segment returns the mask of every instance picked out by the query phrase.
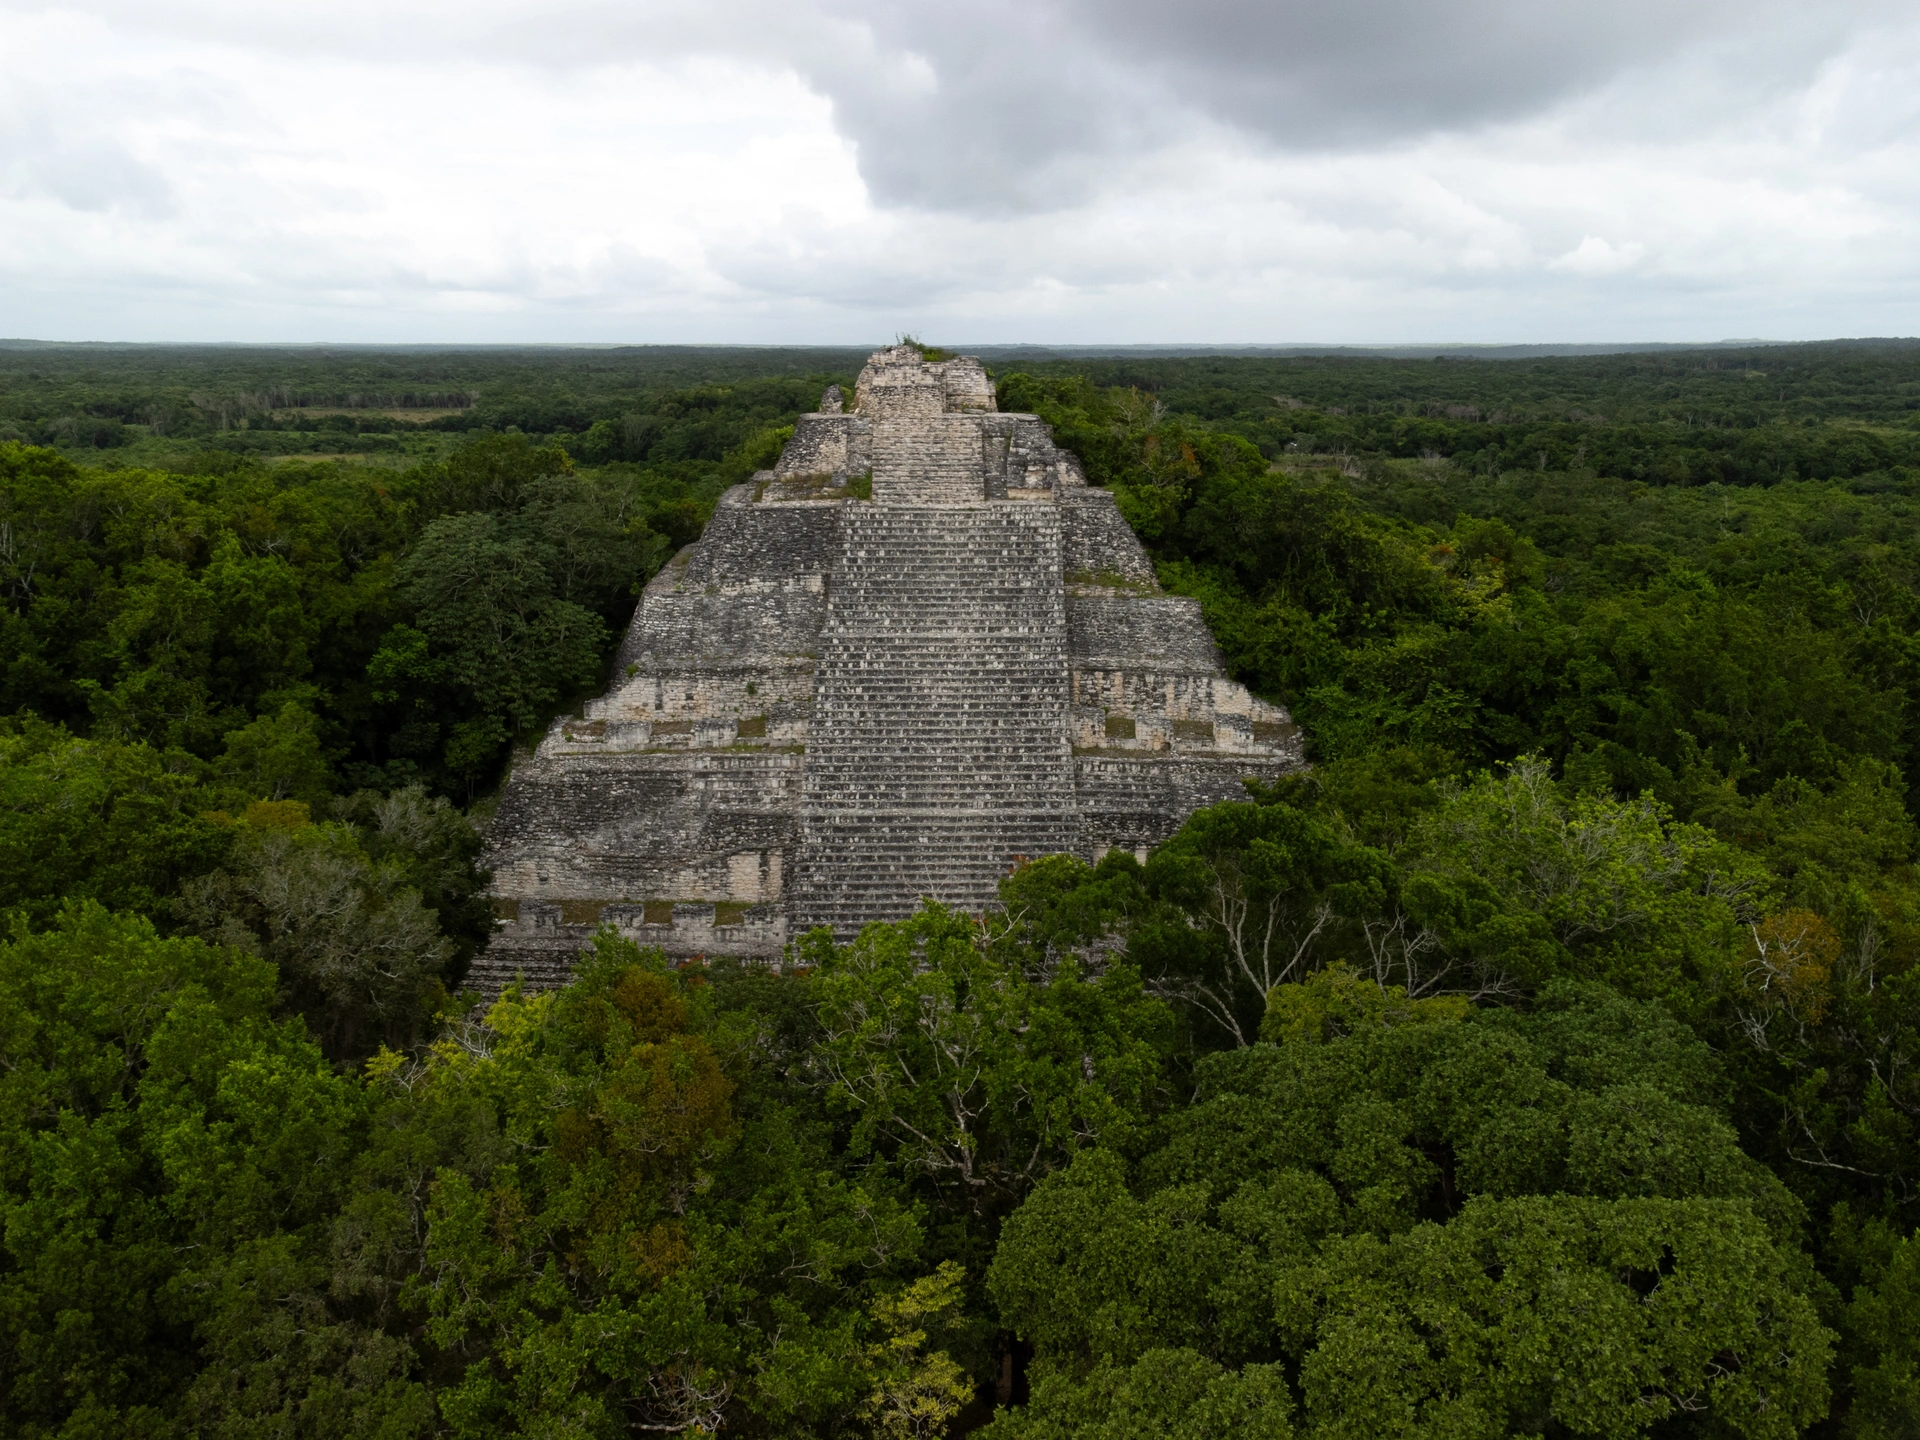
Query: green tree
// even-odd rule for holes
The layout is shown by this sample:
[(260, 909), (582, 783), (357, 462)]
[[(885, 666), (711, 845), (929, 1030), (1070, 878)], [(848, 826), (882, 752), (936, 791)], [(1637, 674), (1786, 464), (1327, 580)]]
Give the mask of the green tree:
[(900, 1293), (877, 1299), (871, 1308), (885, 1339), (868, 1350), (875, 1373), (875, 1384), (862, 1413), (884, 1437), (928, 1437), (944, 1433), (947, 1425), (973, 1397), (975, 1388), (962, 1368), (942, 1350), (927, 1351), (930, 1326), (937, 1331), (951, 1324), (962, 1301), (965, 1273), (956, 1262), (947, 1261)]
[(330, 814), (354, 827), (358, 843), (373, 864), (397, 866), (403, 883), (416, 891), (437, 916), (440, 930), (455, 946), (454, 965), (464, 965), (494, 933), (491, 903), (481, 894), (487, 876), (475, 868), (483, 840), (472, 819), (442, 796), (430, 795), (422, 785), (411, 785), (386, 792), (359, 791), (331, 802)]
[(993, 1440), (1125, 1440), (1144, 1435), (1164, 1436), (1169, 1440), (1288, 1440), (1296, 1433), (1291, 1421), (1294, 1403), (1281, 1365), (1250, 1365), (1230, 1371), (1192, 1349), (1145, 1350), (1130, 1366), (1099, 1365), (1082, 1380), (1055, 1371), (1037, 1377), (1031, 1404), (1003, 1411), (982, 1434)]
[(1508, 1201), (1474, 1200), (1447, 1226), (1425, 1225), (1387, 1241), (1358, 1236), (1330, 1246), (1316, 1274), (1301, 1277), (1281, 1324), (1313, 1329), (1299, 1378), (1312, 1435), (1361, 1437), (1385, 1432), (1498, 1435), (1557, 1428), (1572, 1434), (1625, 1436), (1648, 1433), (1663, 1420), (1702, 1417), (1733, 1435), (1791, 1438), (1825, 1413), (1831, 1338), (1762, 1229), (1741, 1207), (1723, 1202), (1652, 1200), (1604, 1202), (1542, 1197)]
[(813, 932), (799, 947), (802, 961), (817, 970), (811, 985), (821, 1030), (812, 1068), (831, 1105), (851, 1114), (853, 1153), (876, 1156), (947, 1191), (955, 1208), (987, 1215), (1016, 1199), (1037, 1177), (1096, 1139), (1120, 1144), (1159, 1107), (1172, 1034), (1166, 1007), (1143, 993), (1137, 973), (1120, 964), (1089, 978), (1069, 959), (1044, 980), (1031, 979), (973, 920), (929, 903), (909, 922), (869, 925), (850, 946), (834, 946), (826, 931)]
[(1920, 1298), (1920, 1236), (1895, 1234), (1883, 1221), (1860, 1226), (1844, 1208), (1835, 1216), (1837, 1249), (1852, 1252), (1861, 1273), (1841, 1322), (1847, 1343), (1842, 1354), (1851, 1367), (1847, 1378), (1852, 1400), (1842, 1423), (1842, 1433), (1860, 1440), (1888, 1440), (1913, 1434), (1920, 1425), (1920, 1342), (1913, 1321)]
[(369, 666), (377, 700), (397, 705), (416, 725), (432, 726), (443, 698), (451, 699), (464, 719), (453, 724), (444, 757), (449, 769), (470, 781), (487, 767), (510, 736), (529, 734), (544, 724), (561, 699), (594, 683), (606, 637), (600, 617), (557, 594), (539, 548), (531, 541), (509, 535), (498, 518), (487, 512), (469, 512), (434, 520), (396, 574), (400, 592), (413, 609), (416, 624), (391, 630)]
[[(1764, 910), (1773, 882), (1765, 866), (1701, 826), (1676, 822), (1668, 808), (1649, 795), (1628, 802), (1592, 792), (1569, 796), (1538, 757), (1526, 757), (1455, 788), (1419, 821), (1401, 858), (1405, 906), (1427, 935), (1420, 943), (1477, 953), (1519, 986), (1532, 988), (1572, 963), (1599, 971), (1628, 992), (1659, 995), (1691, 1012), (1718, 983), (1744, 928)], [(1541, 943), (1540, 924), (1556, 943)]]
[(326, 1274), (329, 1225), (365, 1131), (360, 1087), (332, 1070), (298, 1024), (273, 1020), (274, 972), (263, 960), (189, 939), (161, 939), (147, 921), (117, 917), (90, 903), (67, 911), (43, 933), (16, 926), (0, 951), (0, 1192), (6, 1240), (0, 1271), (0, 1404), (15, 1435), (243, 1433), (314, 1420), (301, 1434), (374, 1433), (347, 1421), (377, 1411), (389, 1434), (407, 1434), (424, 1413), (402, 1346), (367, 1341), (352, 1325), (325, 1315), (313, 1287)]
[(331, 1057), (344, 1062), (363, 1060), (382, 1044), (409, 1046), (421, 1039), (443, 1003), (454, 949), (401, 863), (369, 857), (351, 826), (313, 823), (300, 801), (256, 802), (242, 816), (224, 866), (186, 883), (175, 909), (192, 929), (214, 943), (264, 955), (276, 966), (284, 1005), (305, 1017)]
[(21, 909), (37, 922), (47, 922), (66, 902), (92, 899), (116, 908), (163, 915), (170, 895), (183, 881), (217, 867), (227, 850), (230, 835), (203, 815), (227, 796), (207, 783), (206, 767), (189, 753), (157, 750), (145, 743), (84, 740), (30, 715), (0, 720), (0, 907)]
[(1034, 1405), (996, 1422), (994, 1434), (1103, 1433), (1143, 1375), (1179, 1369), (1189, 1389), (1279, 1432), (1292, 1412), (1303, 1434), (1647, 1434), (1665, 1420), (1704, 1417), (1732, 1434), (1794, 1436), (1825, 1413), (1831, 1340), (1808, 1293), (1812, 1265), (1797, 1246), (1803, 1214), (1774, 1178), (1744, 1155), (1711, 1100), (1720, 1082), (1711, 1053), (1662, 1013), (1590, 988), (1551, 991), (1539, 1016), (1457, 1010), (1416, 1022), (1389, 1004), (1348, 1007), (1346, 1034), (1304, 1027), (1282, 1044), (1224, 1052), (1202, 1061), (1195, 1105), (1164, 1120), (1162, 1141), (1132, 1166), (1108, 1148), (1092, 1148), (1046, 1179), (1006, 1222), (987, 1280), (1003, 1318), (1036, 1347)]
[(1144, 878), (1153, 893), (1177, 906), (1208, 939), (1201, 964), (1179, 974), (1180, 961), (1160, 958), (1187, 948), (1185, 936), (1167, 937), (1164, 925), (1141, 935), (1137, 946), (1168, 990), (1190, 1001), (1239, 1045), (1253, 1042), (1270, 992), (1317, 967), (1346, 921), (1375, 914), (1385, 906), (1392, 875), (1384, 855), (1346, 839), (1324, 819), (1273, 794), (1254, 804), (1227, 802), (1197, 811), (1149, 860)]
[(320, 743), (315, 717), (304, 706), (288, 701), (274, 715), (263, 715), (249, 724), (229, 731), (224, 738), (224, 751), (214, 770), (222, 784), (251, 798), (271, 801), (296, 800), (313, 806), (324, 802), (333, 788), (332, 773)]
[[(503, 998), (481, 1023), (456, 1028), (417, 1061), (389, 1051), (370, 1068), (383, 1097), (379, 1121), (337, 1233), (343, 1280), (369, 1304), (423, 1326), (421, 1345), (445, 1424), (452, 1435), (625, 1434), (642, 1427), (764, 1427), (776, 1435), (845, 1431), (897, 1367), (891, 1340), (872, 1348), (870, 1310), (909, 1278), (920, 1235), (911, 1214), (882, 1193), (837, 1179), (816, 1148), (816, 1131), (793, 1106), (759, 1100), (742, 1112), (753, 1047), (702, 978), (603, 933), (576, 983), (565, 992)], [(910, 1290), (877, 1324), (896, 1341), (908, 1333), (885, 1319), (907, 1317), (928, 1296)], [(946, 1372), (915, 1340), (913, 1370), (927, 1380)]]

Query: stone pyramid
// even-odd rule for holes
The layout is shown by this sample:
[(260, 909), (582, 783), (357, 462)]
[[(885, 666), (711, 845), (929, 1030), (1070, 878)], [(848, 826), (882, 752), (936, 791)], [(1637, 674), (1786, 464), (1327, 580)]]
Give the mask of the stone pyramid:
[(1065, 852), (1093, 861), (1117, 846), (1143, 855), (1200, 806), (1243, 795), (1242, 777), (1273, 777), (1301, 766), (1301, 738), (1287, 715), (1228, 679), (1196, 601), (1162, 594), (1147, 556), (1106, 491), (1092, 487), (1037, 416), (996, 412), (992, 385), (975, 359), (931, 362), (902, 345), (872, 355), (849, 411), (837, 386), (798, 424), (776, 467), (726, 492), (701, 540), (680, 552), (647, 587), (616, 661), (613, 689), (559, 723), (510, 776), (488, 836), (498, 928), (471, 981), (488, 991), (521, 974), (533, 986), (564, 983), (577, 953), (602, 923), (671, 954), (779, 958), (787, 941), (823, 924), (847, 939), (865, 922), (905, 918), (926, 895), (975, 914), (995, 904), (997, 882), (1024, 859)]

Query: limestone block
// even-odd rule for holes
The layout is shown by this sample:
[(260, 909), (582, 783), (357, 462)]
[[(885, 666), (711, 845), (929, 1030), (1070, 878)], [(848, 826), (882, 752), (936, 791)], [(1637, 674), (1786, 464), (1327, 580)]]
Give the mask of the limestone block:
[(802, 415), (796, 422), (794, 435), (783, 451), (773, 473), (778, 476), (828, 476), (864, 470), (869, 464), (871, 426), (866, 417), (837, 413)]
[(825, 579), (817, 579), (817, 588), (802, 584), (786, 589), (708, 586), (645, 595), (641, 606), (643, 651), (626, 645), (616, 659), (616, 674), (624, 679), (628, 665), (647, 669), (666, 661), (689, 662), (698, 667), (744, 656), (761, 655), (770, 659), (811, 655), (817, 650), (825, 603)]
[(729, 489), (698, 544), (688, 548), (684, 574), (673, 581), (675, 585), (701, 587), (717, 582), (736, 585), (757, 581), (780, 581), (803, 575), (826, 576), (837, 559), (840, 527), (837, 508), (832, 504), (767, 506), (755, 504), (756, 486), (745, 484)]
[(926, 363), (912, 346), (894, 346), (875, 353), (861, 373), (856, 386), (856, 410), (870, 418), (885, 414), (937, 414), (953, 411), (992, 412), (995, 407), (993, 387), (978, 360), (963, 356), (944, 362)]
[[(812, 707), (814, 666), (810, 657), (745, 658), (736, 662), (716, 661), (706, 665), (670, 667), (654, 662), (649, 651), (631, 665), (631, 673), (615, 677), (615, 688), (608, 696), (586, 703), (585, 718), (609, 723), (687, 720), (719, 715), (739, 719), (763, 715), (771, 723), (793, 718), (804, 719)], [(577, 725), (575, 721), (561, 721), (561, 729)]]
[(980, 362), (970, 357), (958, 357), (932, 365), (927, 368), (939, 376), (945, 393), (946, 406), (949, 411), (993, 412), (996, 407), (994, 387)]
[(1276, 779), (1299, 768), (1298, 762), (1281, 759), (1259, 761), (1245, 757), (1187, 756), (1174, 761), (1145, 756), (1101, 754), (1076, 756), (1076, 781), (1089, 855), (1103, 847), (1136, 850), (1162, 844), (1193, 811), (1221, 801), (1246, 799), (1244, 779)]
[(1064, 561), (1069, 584), (1078, 587), (1122, 587), (1145, 593), (1157, 593), (1159, 588), (1152, 564), (1108, 491), (1082, 485), (1062, 491), (1065, 545)]
[(1181, 668), (1200, 673), (1223, 673), (1224, 666), (1196, 600), (1184, 597), (1081, 594), (1069, 596), (1066, 603), (1070, 652), (1077, 669), (1156, 662), (1166, 668)]

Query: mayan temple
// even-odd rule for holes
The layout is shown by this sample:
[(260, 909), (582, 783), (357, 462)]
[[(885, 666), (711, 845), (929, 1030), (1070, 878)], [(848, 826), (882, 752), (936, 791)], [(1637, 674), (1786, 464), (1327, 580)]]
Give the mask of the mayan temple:
[(787, 940), (824, 924), (846, 939), (868, 921), (905, 918), (926, 895), (975, 914), (995, 904), (997, 882), (1023, 859), (1064, 852), (1094, 860), (1116, 846), (1144, 855), (1199, 806), (1243, 795), (1242, 777), (1272, 777), (1301, 765), (1300, 736), (1287, 715), (1228, 679), (1195, 600), (1167, 596), (1110, 494), (1092, 486), (1037, 416), (997, 413), (992, 384), (975, 359), (928, 363), (914, 347), (877, 351), (861, 373), (851, 410), (837, 386), (797, 425), (776, 466), (725, 494), (701, 540), (680, 552), (647, 587), (616, 661), (613, 689), (552, 730), (512, 774), (491, 827), (488, 852), (499, 926), (471, 982), (490, 990), (519, 974), (536, 987), (563, 982), (586, 939), (603, 923), (672, 955), (779, 957)]

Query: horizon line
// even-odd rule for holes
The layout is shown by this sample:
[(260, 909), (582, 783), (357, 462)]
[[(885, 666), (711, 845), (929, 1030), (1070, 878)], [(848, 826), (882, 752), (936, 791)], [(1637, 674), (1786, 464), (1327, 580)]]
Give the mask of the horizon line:
[[(1383, 342), (1307, 340), (1297, 341), (1161, 341), (1141, 342), (984, 340), (925, 343), (931, 348), (957, 351), (1010, 351), (1019, 350), (1097, 352), (1188, 351), (1201, 352), (1274, 351), (1477, 351), (1526, 349), (1669, 350), (1840, 344), (1920, 344), (1920, 336), (1860, 336), (1792, 340), (1758, 337), (1678, 341), (1634, 340), (1508, 340), (1496, 341), (1426, 340)], [(526, 340), (363, 340), (329, 339), (277, 340), (53, 340), (23, 337), (0, 337), (0, 349), (79, 348), (462, 350), (578, 349), (825, 350), (861, 351), (899, 343), (899, 338), (870, 341)]]

